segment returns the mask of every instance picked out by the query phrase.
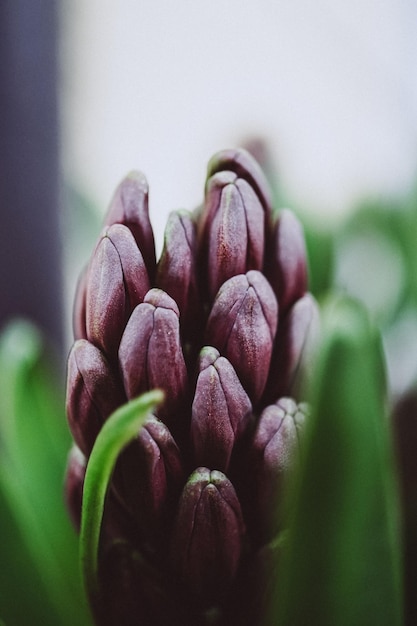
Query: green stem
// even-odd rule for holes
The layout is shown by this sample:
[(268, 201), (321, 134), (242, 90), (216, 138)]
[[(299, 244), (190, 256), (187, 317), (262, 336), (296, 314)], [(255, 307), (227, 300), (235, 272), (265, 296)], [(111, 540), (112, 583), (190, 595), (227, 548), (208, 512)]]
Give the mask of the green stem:
[(137, 436), (138, 432), (154, 407), (162, 401), (163, 393), (159, 390), (153, 390), (129, 402), (118, 409), (110, 416), (103, 426), (97, 438), (88, 462), (84, 483), (80, 543), (80, 561), (85, 588), (90, 599), (97, 598), (99, 594), (98, 567), (98, 553), (100, 534), (105, 498), (110, 481), (118, 456), (125, 446)]

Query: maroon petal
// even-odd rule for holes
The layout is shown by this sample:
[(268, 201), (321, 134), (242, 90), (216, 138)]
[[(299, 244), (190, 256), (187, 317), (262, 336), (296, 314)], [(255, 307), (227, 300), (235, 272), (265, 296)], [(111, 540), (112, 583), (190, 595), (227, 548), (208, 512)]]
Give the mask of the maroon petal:
[(88, 266), (86, 266), (80, 274), (77, 282), (73, 310), (73, 319), (72, 317), (74, 339), (87, 339), (86, 322), (86, 302), (87, 290)]
[(163, 530), (167, 516), (171, 513), (183, 485), (185, 477), (180, 451), (173, 437), (165, 424), (152, 415), (147, 420), (141, 429), (136, 439), (124, 452), (119, 459), (115, 477), (115, 488), (132, 513), (139, 524), (138, 528), (147, 539), (154, 538)]
[(194, 458), (197, 465), (203, 465), (226, 472), (228, 468), (235, 440), (241, 436), (247, 425), (252, 408), (251, 403), (238, 378), (234, 369), (227, 359), (221, 356), (215, 348), (205, 347), (200, 354), (199, 372), (192, 409), (191, 428), (191, 437), (194, 453)]
[(149, 280), (142, 256), (129, 229), (121, 224), (114, 224), (107, 229), (96, 247), (90, 266), (88, 275), (87, 292), (86, 323), (88, 339), (103, 350), (110, 357), (117, 353), (118, 346), (127, 320), (134, 307), (141, 302), (149, 287)]
[(80, 532), (81, 522), (81, 517), (83, 490), (86, 467), (87, 460), (79, 448), (74, 444), (70, 451), (67, 464), (64, 487), (66, 504), (70, 515), (71, 520), (77, 532)]
[(261, 273), (257, 271), (251, 271), (244, 275), (236, 276), (228, 280), (220, 289), (217, 295), (207, 323), (206, 338), (207, 343), (216, 347), (231, 363), (235, 369), (246, 391), (254, 404), (260, 399), (267, 380), (278, 318), (278, 308), (275, 296), (269, 284)]
[(278, 299), (281, 315), (285, 314), (289, 307), (305, 294), (308, 280), (305, 242), (301, 223), (290, 210), (284, 209), (280, 213), (274, 226), (271, 247), (265, 269), (265, 274), (273, 288)]
[(298, 398), (300, 393), (304, 391), (310, 381), (315, 352), (319, 337), (320, 325), (319, 309), (316, 301), (311, 294), (307, 293), (293, 305), (279, 327), (276, 339), (276, 344), (272, 359), (270, 376), (265, 397), (267, 401), (274, 401), (284, 395), (290, 395)]
[(133, 398), (150, 389), (159, 388), (165, 392), (165, 403), (158, 411), (158, 416), (165, 421), (175, 414), (182, 406), (185, 394), (187, 382), (187, 374), (181, 345), (179, 327), (179, 311), (175, 302), (170, 296), (160, 289), (151, 289), (147, 294), (143, 303), (137, 306), (133, 312), (127, 325), (120, 344), (119, 355), (119, 362), (127, 396)]
[(254, 191), (245, 180), (236, 178), (234, 174), (223, 172), (212, 177), (207, 186), (206, 201), (207, 207), (206, 212), (205, 229), (202, 234), (201, 253), (206, 255), (207, 273), (210, 298), (213, 298), (222, 284), (234, 275), (244, 273), (252, 269), (261, 270), (263, 264), (264, 242), (264, 211)]
[(86, 340), (79, 340), (72, 346), (68, 361), (66, 408), (69, 425), (74, 438), (84, 455), (89, 456), (98, 433), (107, 417), (125, 401), (125, 397), (114, 376), (105, 357), (100, 350)]
[(227, 591), (235, 577), (241, 556), (244, 527), (240, 505), (233, 486), (223, 473), (199, 467), (190, 477), (182, 493), (173, 532), (171, 554), (173, 571), (179, 576), (181, 582), (197, 595), (204, 598), (214, 599)]
[(300, 449), (300, 437), (303, 429), (307, 408), (305, 404), (297, 405), (291, 398), (281, 398), (276, 404), (268, 406), (261, 414), (253, 440), (251, 452), (251, 474), (254, 481), (253, 490), (256, 502), (257, 514), (262, 533), (266, 533), (266, 538), (270, 538), (278, 531), (278, 527), (282, 523), (284, 491), (289, 474), (295, 463), (299, 461)]
[(182, 331), (186, 335), (192, 334), (200, 310), (196, 270), (196, 233), (195, 224), (189, 212), (185, 211), (175, 211), (170, 214), (165, 230), (164, 245), (161, 257), (158, 263), (156, 281), (156, 286), (165, 291), (174, 299), (179, 308)]
[(148, 202), (148, 183), (143, 173), (138, 171), (131, 171), (122, 181), (117, 188), (104, 221), (105, 225), (110, 226), (115, 223), (119, 223), (124, 225), (130, 229), (144, 259), (149, 276), (153, 278), (155, 270), (155, 251), (154, 236), (149, 217)]
[(215, 154), (211, 159), (208, 165), (207, 178), (208, 179), (218, 172), (226, 170), (233, 172), (238, 176), (246, 180), (255, 191), (268, 215), (272, 209), (272, 198), (270, 189), (264, 173), (257, 162), (248, 151), (242, 148), (235, 149), (225, 149)]

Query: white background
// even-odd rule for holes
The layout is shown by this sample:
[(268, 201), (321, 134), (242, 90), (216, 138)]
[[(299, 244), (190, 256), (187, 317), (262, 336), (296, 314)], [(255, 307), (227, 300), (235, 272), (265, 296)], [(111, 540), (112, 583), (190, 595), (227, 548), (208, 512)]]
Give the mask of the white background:
[(105, 210), (118, 181), (131, 169), (143, 169), (151, 186), (151, 215), (160, 241), (167, 212), (178, 207), (193, 208), (201, 199), (207, 160), (217, 149), (233, 146), (256, 134), (268, 140), (276, 163), (281, 184), (297, 206), (329, 216), (346, 212), (361, 196), (405, 189), (415, 179), (417, 159), (417, 3), (412, 0), (281, 0), (175, 0), (78, 0), (66, 1), (62, 17), (62, 147), (65, 178), (93, 200), (101, 212)]

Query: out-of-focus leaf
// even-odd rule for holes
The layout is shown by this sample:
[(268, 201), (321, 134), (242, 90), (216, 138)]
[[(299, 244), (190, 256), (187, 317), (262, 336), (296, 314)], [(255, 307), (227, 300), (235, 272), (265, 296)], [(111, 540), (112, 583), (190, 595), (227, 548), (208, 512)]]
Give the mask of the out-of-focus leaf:
[(303, 458), (289, 505), (289, 528), (288, 543), (280, 566), (274, 618), (283, 626), (346, 626), (357, 625), (399, 626), (402, 622), (402, 593), (398, 517), (398, 504), (395, 493), (394, 471), (389, 430), (384, 408), (384, 381), (380, 343), (361, 306), (348, 299), (339, 299), (330, 308), (330, 322), (324, 325), (325, 333), (313, 390), (313, 412), (307, 428)]
[[(0, 611), (6, 623), (16, 624), (32, 622), (32, 611), (37, 611), (34, 601), (40, 606), (52, 607), (52, 615), (45, 616), (39, 624), (87, 624), (88, 620), (85, 601), (80, 582), (78, 563), (78, 541), (68, 519), (63, 500), (63, 477), (70, 441), (63, 408), (62, 388), (47, 358), (40, 335), (34, 327), (23, 321), (16, 321), (6, 328), (0, 340), (0, 486), (1, 496), (7, 506), (7, 512), (3, 520), (11, 534), (10, 541), (23, 541), (18, 552), (22, 561), (19, 565), (6, 561), (7, 555), (10, 559), (14, 557), (9, 549), (8, 536), (1, 535), (2, 553), (2, 570), (10, 570), (14, 576), (16, 603), (8, 603), (7, 613), (1, 606)], [(33, 589), (40, 589), (36, 599), (25, 590), (33, 585)], [(26, 621), (20, 622), (18, 616), (26, 612)], [(25, 561), (28, 554), (32, 561), (26, 569)], [(32, 582), (30, 575), (37, 577)]]
[[(338, 234), (336, 241), (336, 285), (341, 286), (364, 302), (373, 315), (375, 320), (383, 327), (390, 325), (404, 306), (417, 306), (417, 282), (415, 278), (417, 267), (417, 249), (415, 243), (417, 235), (417, 205), (414, 197), (407, 200), (376, 200), (363, 203), (353, 215), (349, 217)], [(356, 267), (351, 265), (356, 261)]]
[(310, 220), (304, 217), (303, 222), (307, 252), (309, 272), (309, 289), (317, 299), (322, 299), (332, 287), (334, 278), (334, 235), (333, 231), (325, 228), (321, 225)]

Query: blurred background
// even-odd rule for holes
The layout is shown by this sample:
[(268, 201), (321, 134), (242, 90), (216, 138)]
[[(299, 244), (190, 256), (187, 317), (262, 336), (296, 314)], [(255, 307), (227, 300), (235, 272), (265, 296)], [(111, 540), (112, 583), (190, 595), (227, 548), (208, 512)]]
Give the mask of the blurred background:
[[(2, 232), (9, 230), (11, 212), (27, 251), (24, 269), (17, 268), (15, 236), (5, 238), (7, 275), (3, 280), (3, 293), (10, 293), (11, 267), (20, 272), (19, 289), (23, 290), (29, 266), (38, 272), (36, 293), (26, 292), (32, 307), (16, 302), (15, 309), (31, 312), (37, 299), (43, 308), (51, 306), (55, 319), (64, 310), (63, 343), (67, 349), (70, 339), (70, 310), (75, 278), (91, 247), (89, 226), (96, 236), (94, 219), (104, 214), (117, 183), (131, 168), (144, 170), (151, 188), (151, 215), (160, 249), (165, 219), (172, 208), (192, 208), (201, 201), (207, 161), (216, 150), (257, 140), (265, 142), (268, 164), (280, 204), (286, 204), (329, 225), (355, 209), (360, 201), (406, 195), (415, 184), (417, 167), (417, 4), (411, 0), (320, 1), (313, 4), (306, 1), (196, 2), (191, 0), (150, 2), (100, 0), (51, 2), (2, 2), (2, 109), (3, 140), (6, 149), (2, 151)], [(46, 251), (52, 238), (50, 254), (64, 256), (64, 283), (53, 278)], [(2, 318), (10, 316), (13, 306), (2, 304)], [(60, 296), (47, 297), (52, 284)], [(64, 231), (57, 235), (57, 214)], [(55, 274), (60, 264), (53, 263)]]
[[(0, 329), (18, 315), (33, 322), (56, 351), (60, 385), (55, 409), (62, 404), (65, 359), (72, 340), (71, 313), (76, 277), (88, 258), (100, 228), (100, 222), (117, 184), (131, 169), (142, 169), (150, 184), (150, 211), (159, 251), (169, 211), (179, 208), (192, 209), (202, 201), (207, 160), (221, 148), (245, 145), (258, 156), (272, 184), (277, 207), (291, 206), (305, 224), (312, 290), (319, 299), (335, 288), (351, 292), (364, 302), (381, 329), (388, 363), (390, 390), (394, 399), (417, 384), (417, 3), (412, 0), (193, 0), (138, 2), (133, 0), (5, 0), (0, 3)], [(9, 334), (0, 352), (1, 384), (12, 385), (16, 403), (21, 389), (4, 374), (21, 348), (20, 340), (33, 347), (25, 367), (31, 371), (40, 358), (40, 340), (27, 331)], [(5, 497), (11, 519), (6, 516), (4, 536), (15, 537), (8, 549), (15, 560), (15, 548), (24, 564), (27, 557), (19, 533), (26, 538), (36, 577), (38, 555), (42, 553), (42, 538), (33, 552), (28, 524), (15, 531), (16, 512)], [(13, 576), (0, 579), (0, 617), (7, 596), (13, 608)], [(45, 607), (33, 623), (59, 623)], [(62, 453), (55, 464), (59, 479), (62, 469)], [(71, 538), (63, 542), (65, 551), (74, 550)], [(42, 379), (48, 397), (52, 378)], [(62, 450), (68, 449), (67, 431), (62, 436)], [(57, 552), (62, 567), (69, 555)], [(0, 465), (0, 497), (5, 489)], [(34, 470), (26, 459), (25, 477)], [(3, 409), (9, 416), (23, 408)], [(39, 412), (45, 414), (45, 401), (39, 401)], [(28, 605), (21, 606), (23, 624)], [(16, 561), (16, 581), (22, 570)]]

